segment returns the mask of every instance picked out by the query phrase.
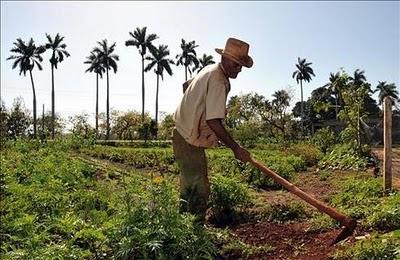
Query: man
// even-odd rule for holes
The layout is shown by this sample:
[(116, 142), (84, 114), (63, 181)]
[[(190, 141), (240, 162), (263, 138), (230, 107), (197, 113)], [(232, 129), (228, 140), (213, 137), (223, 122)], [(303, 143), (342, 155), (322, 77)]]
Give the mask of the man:
[(184, 83), (184, 95), (174, 115), (175, 127), (173, 134), (173, 146), (174, 152), (180, 171), (180, 193), (182, 201), (181, 206), (181, 211), (193, 213), (198, 216), (200, 222), (204, 222), (207, 208), (207, 203), (210, 191), (207, 169), (207, 161), (204, 149), (216, 146), (219, 139), (234, 152), (235, 158), (244, 162), (250, 161), (250, 155), (248, 151), (235, 142), (235, 141), (226, 130), (221, 121), (226, 117), (226, 101), (230, 86), (229, 78), (235, 79), (240, 72), (243, 66), (250, 68), (253, 64), (252, 58), (248, 55), (249, 45), (242, 41), (231, 37), (227, 41), (224, 49), (215, 49), (221, 56), (221, 62), (218, 64), (213, 64), (205, 67), (192, 79)]

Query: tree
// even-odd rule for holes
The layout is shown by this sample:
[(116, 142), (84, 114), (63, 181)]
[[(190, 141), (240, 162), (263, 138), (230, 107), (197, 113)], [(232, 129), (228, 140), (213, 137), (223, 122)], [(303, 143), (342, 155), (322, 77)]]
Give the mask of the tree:
[(176, 58), (177, 58), (177, 62), (176, 64), (177, 66), (182, 65), (185, 67), (185, 81), (187, 81), (187, 72), (189, 71), (190, 75), (192, 73), (192, 69), (191, 66), (195, 67), (194, 68), (193, 70), (194, 70), (199, 66), (199, 62), (197, 58), (195, 48), (199, 46), (195, 44), (195, 41), (191, 41), (187, 43), (184, 39), (181, 40), (181, 44), (180, 46), (182, 50), (182, 53), (177, 55)]
[(6, 107), (5, 108), (5, 104), (2, 99), (1, 101), (0, 99), (0, 144), (3, 145), (3, 139), (4, 141), (7, 137), (7, 125), (9, 114)]
[(87, 58), (87, 59), (84, 63), (90, 65), (88, 69), (84, 72), (92, 72), (96, 73), (96, 95), (95, 124), (96, 138), (98, 135), (98, 122), (99, 118), (98, 101), (98, 96), (99, 90), (98, 85), (99, 75), (101, 79), (103, 75), (103, 74), (106, 70), (99, 58), (98, 53), (91, 51), (89, 56), (85, 58)]
[(17, 54), (11, 56), (6, 59), (11, 61), (11, 59), (15, 60), (11, 69), (15, 69), (18, 65), (20, 70), (19, 75), (24, 74), (25, 77), (27, 71), (29, 71), (31, 82), (33, 94), (33, 135), (35, 139), (37, 136), (37, 121), (36, 98), (36, 94), (35, 89), (32, 72), (36, 64), (39, 70), (42, 70), (42, 67), (40, 63), (44, 59), (40, 56), (47, 50), (42, 46), (36, 47), (33, 39), (31, 38), (27, 45), (25, 42), (19, 38), (13, 44), (16, 46), (12, 49), (10, 51)]
[(89, 116), (87, 113), (84, 113), (73, 116), (69, 116), (69, 122), (70, 122), (72, 126), (70, 130), (72, 134), (83, 137), (84, 138), (90, 138), (94, 136), (95, 134), (97, 135), (96, 131), (88, 122)]
[(158, 130), (159, 135), (159, 139), (168, 140), (166, 139), (171, 139), (172, 132), (175, 125), (175, 123), (173, 119), (173, 114), (166, 114), (162, 120), (160, 124), (159, 131)]
[(214, 56), (210, 55), (203, 54), (203, 55), (199, 60), (199, 64), (197, 72), (199, 72), (205, 67), (212, 64), (215, 64), (215, 60), (214, 62), (213, 57)]
[(70, 54), (64, 49), (68, 46), (66, 44), (61, 42), (65, 39), (62, 37), (57, 33), (53, 41), (52, 37), (48, 34), (46, 34), (47, 40), (48, 38), (48, 43), (45, 44), (45, 48), (50, 50), (52, 51), (52, 55), (49, 61), (50, 61), (51, 65), (52, 81), (52, 92), (51, 96), (52, 102), (52, 109), (51, 114), (52, 112), (51, 129), (51, 138), (54, 139), (55, 135), (55, 99), (54, 76), (54, 68), (57, 69), (58, 62), (59, 63), (60, 63), (64, 60), (64, 56), (69, 58)]
[(130, 111), (124, 112), (116, 111), (113, 118), (113, 134), (115, 134), (119, 140), (131, 140), (136, 139), (140, 136), (138, 136), (139, 132), (139, 128), (141, 127), (141, 114), (134, 111)]
[(110, 126), (109, 103), (109, 70), (112, 68), (115, 74), (117, 71), (117, 61), (119, 61), (119, 56), (113, 53), (115, 49), (116, 43), (114, 43), (110, 46), (109, 47), (106, 39), (105, 39), (101, 42), (97, 42), (100, 46), (96, 47), (93, 51), (97, 56), (98, 54), (99, 61), (106, 70), (107, 86), (107, 90), (106, 113), (106, 122), (107, 126), (106, 135), (106, 140), (109, 140), (110, 134)]
[(381, 82), (379, 81), (377, 86), (375, 90), (373, 91), (375, 92), (379, 91), (378, 98), (380, 106), (382, 104), (383, 106), (383, 101), (385, 97), (391, 97), (394, 101), (398, 101), (399, 99), (399, 93), (397, 89), (396, 90), (396, 86), (394, 83), (388, 84), (387, 85), (386, 81)]
[[(308, 63), (307, 64), (306, 59), (300, 59), (300, 57), (298, 57), (298, 64), (296, 64), (297, 70), (293, 72), (292, 77), (296, 79), (297, 85), (300, 81), (301, 93), (301, 117), (303, 121), (304, 116), (303, 109), (303, 88), (302, 84), (303, 80), (307, 82), (311, 81), (311, 75), (315, 76), (313, 69), (309, 66), (313, 63)], [(303, 129), (303, 122), (302, 124), (302, 131)]]
[(46, 113), (43, 112), (42, 116), (38, 119), (38, 128), (41, 129), (41, 134), (43, 139), (51, 138), (55, 138), (53, 136), (53, 127), (55, 136), (60, 136), (62, 133), (64, 129), (65, 125), (63, 119), (56, 113), (53, 118), (52, 112), (50, 111)]
[(9, 113), (6, 124), (7, 133), (8, 137), (15, 139), (19, 137), (23, 137), (28, 136), (28, 130), (31, 123), (30, 117), (28, 109), (25, 108), (24, 100), (20, 97), (15, 99), (14, 100), (13, 105), (9, 112)]
[(146, 35), (147, 26), (142, 28), (136, 28), (134, 32), (129, 32), (130, 36), (134, 39), (127, 40), (125, 43), (126, 46), (134, 46), (138, 48), (142, 59), (142, 120), (144, 123), (145, 97), (145, 91), (144, 74), (145, 70), (144, 61), (147, 49), (151, 49), (150, 50), (155, 48), (151, 42), (158, 38), (156, 34), (152, 34)]
[(339, 86), (337, 83), (337, 79), (339, 78), (340, 74), (338, 71), (336, 74), (330, 73), (329, 81), (331, 81), (326, 85), (325, 85), (328, 89), (329, 90), (334, 94), (335, 98), (335, 118), (338, 119), (338, 112), (339, 104), (338, 106), (339, 100), (339, 95), (340, 91)]
[(167, 45), (158, 45), (160, 46), (156, 49), (150, 49), (152, 56), (148, 56), (145, 58), (151, 62), (148, 65), (145, 69), (146, 72), (150, 70), (154, 67), (156, 67), (154, 71), (156, 75), (157, 79), (156, 96), (156, 103), (155, 118), (156, 128), (158, 125), (158, 104), (159, 82), (159, 78), (160, 76), (163, 81), (163, 75), (164, 69), (169, 75), (173, 75), (170, 65), (175, 63), (170, 59), (168, 57), (170, 53)]

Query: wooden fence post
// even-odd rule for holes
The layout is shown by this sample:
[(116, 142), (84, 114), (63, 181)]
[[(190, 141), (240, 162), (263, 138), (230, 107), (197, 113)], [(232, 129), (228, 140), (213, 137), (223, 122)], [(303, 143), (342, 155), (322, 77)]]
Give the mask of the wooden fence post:
[(385, 190), (392, 189), (392, 101), (390, 97), (385, 97), (384, 100), (384, 167), (383, 171), (384, 183), (384, 188)]

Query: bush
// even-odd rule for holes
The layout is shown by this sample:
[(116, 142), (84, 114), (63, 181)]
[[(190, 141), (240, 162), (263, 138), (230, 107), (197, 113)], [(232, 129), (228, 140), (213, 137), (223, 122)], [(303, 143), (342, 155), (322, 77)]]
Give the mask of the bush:
[(382, 229), (385, 230), (391, 230), (400, 228), (400, 193), (397, 193), (383, 198), (382, 202), (375, 206), (371, 215), (367, 217), (365, 225), (369, 227)]
[(348, 179), (341, 184), (341, 192), (333, 196), (331, 199), (332, 204), (345, 210), (346, 213), (352, 217), (361, 219), (371, 214), (374, 209), (373, 207), (379, 203), (381, 197), (384, 195), (381, 182), (379, 179), (371, 178), (357, 178), (353, 177)]
[(250, 194), (250, 188), (237, 177), (233, 176), (227, 177), (217, 173), (211, 176), (211, 192), (209, 200), (209, 206), (211, 207), (215, 221), (219, 223), (228, 221), (233, 219), (235, 214), (237, 210), (242, 209), (252, 203), (252, 198)]
[(372, 236), (365, 240), (361, 240), (357, 242), (354, 246), (344, 248), (338, 252), (334, 255), (334, 259), (357, 259), (361, 260), (380, 259), (400, 259), (400, 237), (395, 237), (395, 233), (384, 235), (380, 235), (376, 233), (373, 233)]
[(121, 246), (115, 250), (117, 251), (116, 257), (122, 259), (170, 259), (211, 258), (215, 255), (215, 249), (209, 237), (204, 228), (194, 223), (194, 216), (189, 214), (179, 214), (179, 204), (178, 193), (168, 180), (158, 176), (151, 184), (147, 185), (145, 192), (139, 195), (136, 200), (136, 206), (124, 217), (116, 239)]
[(254, 123), (246, 123), (241, 125), (233, 131), (233, 137), (243, 146), (249, 148), (254, 148), (258, 142), (259, 138), (259, 131), (255, 131), (255, 127)]
[[(279, 189), (283, 187), (275, 181), (267, 175), (256, 168), (252, 166), (246, 166), (242, 171), (243, 175), (248, 183), (258, 188), (267, 189)], [(272, 170), (287, 180), (289, 180), (293, 178), (295, 171), (294, 167), (287, 162), (281, 160), (277, 160), (271, 157), (270, 160), (263, 160), (263, 164), (264, 163)]]
[(318, 129), (320, 130), (316, 131), (311, 140), (311, 142), (319, 147), (319, 148), (324, 154), (331, 149), (336, 142), (336, 139), (335, 134), (330, 128), (326, 127), (327, 128)]
[(70, 156), (63, 143), (46, 144), (16, 143), (1, 151), (1, 175), (0, 240), (0, 254), (8, 259), (107, 259), (112, 257), (127, 258), (187, 259), (200, 258), (213, 258), (215, 250), (211, 240), (203, 227), (194, 224), (194, 216), (187, 214), (180, 214), (178, 208), (179, 199), (172, 180), (157, 177), (153, 180), (138, 174), (131, 176), (122, 173), (121, 181), (112, 180), (105, 178), (96, 178), (98, 169), (75, 157)]
[(316, 165), (322, 156), (322, 154), (318, 147), (312, 144), (304, 142), (300, 143), (294, 144), (292, 144), (284, 150), (286, 154), (291, 155), (297, 156), (301, 158), (305, 161), (306, 166), (311, 166)]
[(367, 162), (366, 158), (359, 154), (359, 152), (350, 144), (341, 144), (334, 146), (332, 151), (324, 156), (320, 161), (318, 165), (319, 167), (328, 169), (333, 170), (362, 170), (366, 168)]
[(284, 222), (292, 220), (298, 220), (306, 217), (307, 215), (305, 208), (302, 204), (293, 202), (294, 203), (286, 204), (276, 204), (270, 205), (261, 213), (262, 217), (268, 219), (268, 221), (274, 221), (280, 223), (280, 222)]

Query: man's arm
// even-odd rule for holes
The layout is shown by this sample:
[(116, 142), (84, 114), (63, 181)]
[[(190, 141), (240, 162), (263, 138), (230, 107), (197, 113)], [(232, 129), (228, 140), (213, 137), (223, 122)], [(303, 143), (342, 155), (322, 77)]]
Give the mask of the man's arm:
[(250, 153), (245, 149), (243, 148), (238, 144), (237, 144), (226, 130), (222, 123), (221, 119), (212, 119), (206, 121), (208, 125), (214, 132), (219, 139), (227, 146), (232, 150), (235, 156), (235, 158), (244, 162), (250, 161), (251, 159)]

